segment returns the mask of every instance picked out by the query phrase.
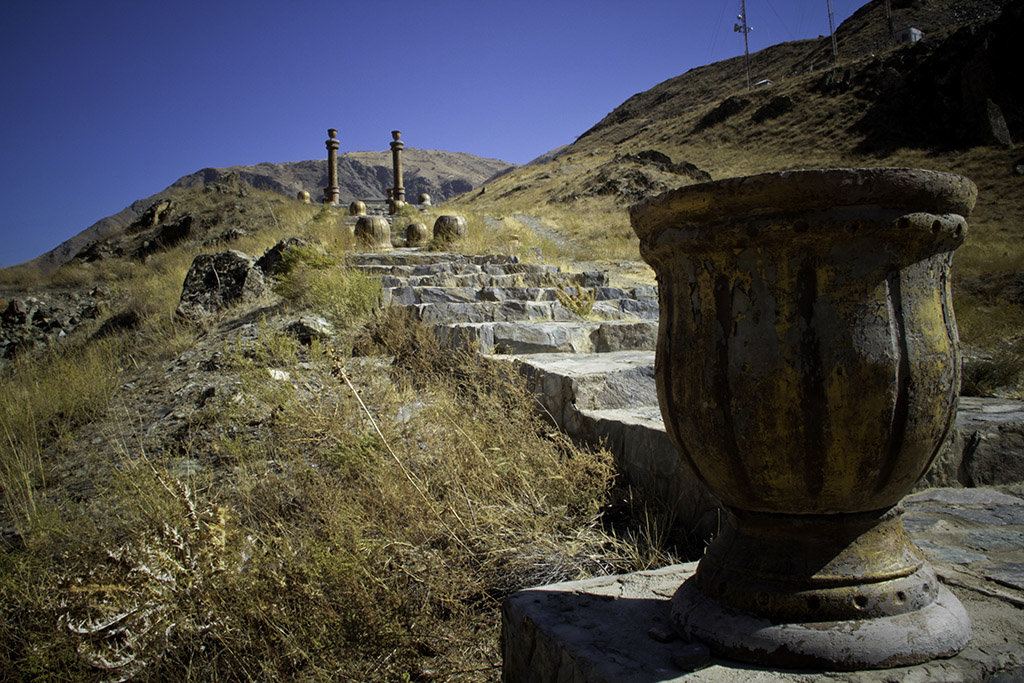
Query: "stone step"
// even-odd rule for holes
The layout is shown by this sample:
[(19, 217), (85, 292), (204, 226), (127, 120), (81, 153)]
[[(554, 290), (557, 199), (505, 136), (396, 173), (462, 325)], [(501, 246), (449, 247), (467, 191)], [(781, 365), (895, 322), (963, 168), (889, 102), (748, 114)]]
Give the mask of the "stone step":
[[(529, 380), (543, 408), (552, 421), (571, 436), (593, 444), (603, 444), (613, 453), (622, 472), (647, 493), (694, 506), (686, 515), (691, 524), (699, 525), (707, 512), (705, 494), (681, 464), (662, 423), (654, 375), (654, 351), (621, 351), (599, 354), (545, 353), (541, 354), (493, 355), (489, 357), (514, 360)], [(1024, 481), (1024, 402), (1005, 399), (961, 397), (954, 431), (919, 488), (936, 485), (973, 486), (1003, 484)]]
[(658, 324), (655, 320), (635, 321), (613, 320), (590, 322), (506, 322), (460, 323), (438, 326), (435, 331), (441, 342), (451, 348), (467, 348), (475, 345), (479, 349), (499, 354), (531, 354), (544, 353), (601, 354), (625, 350), (655, 350)]
[[(579, 317), (565, 308), (559, 301), (529, 301), (509, 300), (498, 302), (481, 301), (467, 302), (444, 302), (417, 304), (406, 307), (414, 312), (417, 319), (424, 322), (452, 324), (462, 322), (480, 323), (486, 322), (539, 321), (581, 321)], [(657, 320), (657, 304), (631, 299), (617, 299), (596, 302), (591, 313), (595, 318), (607, 320)]]
[(555, 273), (560, 272), (557, 266), (541, 264), (512, 262), (504, 263), (479, 263), (455, 261), (442, 261), (438, 262), (414, 263), (349, 263), (350, 267), (362, 270), (370, 274), (387, 274), (412, 276), (450, 273), (455, 274), (488, 273), (486, 274), (501, 275), (515, 273)]
[(626, 289), (610, 287), (598, 287), (582, 288), (574, 286), (562, 287), (525, 287), (521, 286), (503, 287), (490, 286), (474, 287), (397, 286), (384, 288), (382, 294), (384, 304), (409, 306), (430, 303), (454, 303), (520, 301), (543, 302), (558, 302), (564, 297), (576, 297), (582, 291), (593, 297), (596, 302), (630, 299), (647, 302), (639, 307), (645, 310), (657, 306), (657, 294), (653, 287), (638, 287)]
[(614, 455), (619, 470), (646, 495), (665, 501), (678, 511), (680, 524), (696, 533), (710, 532), (718, 504), (680, 459), (666, 432), (660, 411), (654, 375), (654, 351), (616, 351), (600, 354), (582, 354), (551, 353), (508, 356), (490, 354), (491, 358), (513, 360), (531, 384), (545, 413), (561, 429), (576, 439), (607, 448)]
[(574, 436), (578, 435), (581, 410), (622, 409), (627, 408), (652, 407), (657, 411), (658, 401), (654, 377), (655, 352), (648, 350), (627, 350), (597, 354), (543, 353), (510, 355), (492, 354), (488, 357), (515, 362), (532, 386), (546, 412), (556, 424)]
[(516, 273), (501, 275), (492, 275), (482, 272), (460, 274), (444, 273), (428, 275), (376, 275), (380, 278), (382, 287), (387, 288), (404, 286), (445, 287), (532, 287), (573, 286), (592, 286), (593, 279), (589, 273), (567, 273), (558, 271), (535, 273)]
[[(351, 266), (412, 266), (433, 265), (449, 263), (469, 264), (478, 266), (516, 264), (520, 263), (518, 256), (514, 255), (492, 254), (472, 255), (444, 252), (433, 252), (416, 249), (400, 249), (387, 253), (371, 253), (349, 254), (346, 259), (347, 264)], [(540, 264), (520, 264), (524, 266), (531, 266)]]

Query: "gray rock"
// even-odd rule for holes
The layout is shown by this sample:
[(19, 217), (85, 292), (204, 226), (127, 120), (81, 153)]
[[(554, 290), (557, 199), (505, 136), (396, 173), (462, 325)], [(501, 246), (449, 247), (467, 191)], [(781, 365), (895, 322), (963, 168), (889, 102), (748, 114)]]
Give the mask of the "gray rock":
[(985, 108), (982, 118), (982, 136), (985, 143), (1009, 149), (1013, 148), (1013, 141), (1002, 110), (990, 97), (985, 103)]
[(216, 254), (201, 254), (195, 257), (185, 280), (177, 314), (188, 320), (199, 321), (228, 306), (254, 300), (265, 292), (265, 283), (262, 270), (257, 267), (254, 259), (241, 252), (233, 250)]
[(965, 448), (961, 467), (966, 473), (967, 479), (964, 483), (971, 485), (987, 485), (1004, 484), (1024, 481), (1024, 422), (1003, 424), (979, 430), (973, 434)]
[(1009, 506), (1024, 506), (1024, 499), (1013, 496), (988, 488), (945, 488), (925, 491), (907, 496), (904, 501), (907, 507), (931, 503), (936, 503), (943, 506), (992, 506), (996, 505)]
[(1024, 563), (1006, 563), (995, 566), (987, 571), (986, 577), (996, 582), (1006, 586), (1020, 590), (1024, 590)]
[(289, 324), (284, 328), (286, 332), (297, 338), (302, 345), (310, 345), (313, 340), (328, 340), (334, 333), (334, 328), (326, 319), (320, 316), (302, 316), (297, 320)]
[(256, 265), (266, 277), (277, 273), (286, 252), (291, 249), (302, 246), (308, 246), (307, 241), (294, 237), (289, 237), (280, 241), (264, 253), (256, 263)]
[(941, 545), (931, 541), (920, 539), (915, 539), (915, 543), (926, 553), (930, 559), (956, 564), (961, 564), (968, 565), (975, 562), (984, 561), (988, 559), (986, 555), (975, 553), (959, 548)]
[(986, 552), (1024, 548), (1024, 532), (1001, 529), (981, 529), (966, 533), (963, 542), (967, 547)]
[(1008, 506), (993, 506), (980, 509), (952, 509), (946, 510), (949, 514), (983, 524), (998, 526), (1009, 525), (1024, 525), (1024, 507), (1010, 505)]

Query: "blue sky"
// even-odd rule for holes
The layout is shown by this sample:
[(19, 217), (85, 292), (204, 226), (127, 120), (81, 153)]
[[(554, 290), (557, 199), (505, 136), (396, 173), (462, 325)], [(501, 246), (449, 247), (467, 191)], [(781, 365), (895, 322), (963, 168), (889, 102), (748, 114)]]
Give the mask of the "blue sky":
[[(697, 66), (742, 54), (742, 35), (732, 32), (740, 1), (548, 0), (319, 1), (153, 0), (6, 0), (0, 23), (0, 151), (0, 265), (10, 265), (37, 256), (99, 220), (201, 168), (322, 158), (327, 127), (339, 128), (340, 151), (387, 150), (391, 129), (401, 129), (407, 146), (461, 152), (522, 163), (574, 139), (628, 97)], [(828, 34), (826, 0), (747, 0), (752, 52), (780, 42)], [(832, 0), (837, 25), (863, 4), (860, 0)]]

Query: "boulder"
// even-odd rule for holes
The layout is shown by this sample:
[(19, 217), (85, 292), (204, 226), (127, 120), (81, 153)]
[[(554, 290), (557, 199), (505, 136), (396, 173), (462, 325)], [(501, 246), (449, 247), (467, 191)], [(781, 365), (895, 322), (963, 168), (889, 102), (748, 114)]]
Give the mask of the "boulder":
[(299, 238), (293, 237), (289, 237), (280, 241), (264, 253), (256, 263), (256, 265), (263, 273), (266, 276), (274, 275), (278, 272), (285, 253), (289, 250), (297, 247), (308, 246), (308, 242)]
[(239, 251), (232, 250), (216, 254), (201, 254), (196, 256), (184, 282), (177, 314), (190, 321), (200, 321), (231, 305), (254, 300), (264, 292), (266, 287), (263, 273), (253, 258)]
[(987, 97), (981, 119), (982, 128), (981, 132), (982, 138), (986, 144), (1012, 149), (1013, 141), (1006, 120), (1000, 107), (991, 99)]
[(138, 311), (132, 309), (128, 309), (107, 318), (93, 335), (95, 339), (99, 339), (110, 336), (120, 331), (130, 330), (138, 328), (141, 323), (141, 317)]
[(761, 123), (766, 120), (778, 117), (790, 111), (794, 108), (794, 102), (790, 96), (784, 95), (776, 95), (767, 103), (756, 110), (751, 117), (754, 122)]
[(162, 199), (153, 204), (140, 216), (125, 229), (128, 234), (132, 234), (144, 231), (155, 227), (165, 220), (169, 216), (170, 210), (173, 206), (173, 201), (169, 199)]
[(697, 133), (724, 121), (738, 114), (750, 106), (751, 100), (746, 98), (730, 96), (725, 99), (715, 108), (703, 116), (692, 132)]
[(191, 236), (196, 220), (193, 215), (189, 214), (172, 223), (164, 224), (155, 228), (150, 238), (143, 241), (136, 251), (135, 256), (143, 259), (152, 254), (169, 248), (181, 242)]
[(315, 340), (323, 341), (329, 339), (334, 333), (334, 328), (326, 319), (321, 316), (310, 315), (301, 317), (289, 324), (284, 328), (285, 332), (295, 337), (302, 344), (308, 346)]

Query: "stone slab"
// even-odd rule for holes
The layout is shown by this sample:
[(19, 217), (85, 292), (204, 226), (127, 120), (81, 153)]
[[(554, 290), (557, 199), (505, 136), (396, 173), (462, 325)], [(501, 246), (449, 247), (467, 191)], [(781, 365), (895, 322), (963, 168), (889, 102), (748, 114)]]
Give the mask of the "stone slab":
[(956, 422), (958, 435), (962, 443), (958, 471), (958, 481), (967, 485), (980, 486), (1024, 481), (1024, 402), (998, 398), (961, 397)]
[(443, 344), (452, 348), (465, 347), (475, 343), (481, 350), (502, 354), (522, 355), (527, 354), (556, 353), (584, 354), (617, 352), (627, 350), (653, 350), (656, 343), (657, 321), (600, 321), (596, 322), (511, 322), (457, 323), (436, 327), (436, 334)]

